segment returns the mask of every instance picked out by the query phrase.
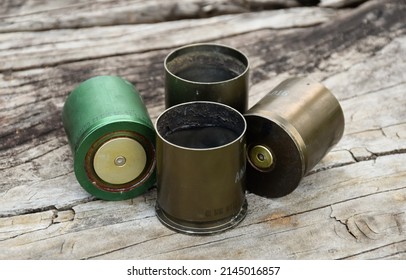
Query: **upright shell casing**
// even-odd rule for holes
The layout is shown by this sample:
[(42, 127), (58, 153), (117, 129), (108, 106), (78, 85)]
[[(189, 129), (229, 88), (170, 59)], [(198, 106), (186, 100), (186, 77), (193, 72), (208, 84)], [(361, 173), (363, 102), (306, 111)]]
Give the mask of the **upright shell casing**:
[(333, 94), (321, 84), (305, 78), (291, 78), (284, 81), (274, 88), (245, 114), (247, 122), (247, 151), (249, 163), (247, 167), (247, 189), (256, 194), (268, 197), (278, 197), (286, 195), (293, 191), (298, 185), (303, 176), (311, 170), (342, 137), (344, 129), (344, 115), (339, 103)]
[(131, 198), (144, 192), (156, 182), (154, 171), (155, 167), (155, 131), (145, 106), (141, 97), (132, 84), (122, 78), (114, 76), (98, 76), (85, 81), (71, 92), (64, 105), (62, 116), (64, 126), (74, 158), (74, 169), (77, 179), (83, 188), (96, 197), (107, 200), (119, 200)]
[(248, 59), (243, 53), (236, 49), (224, 45), (205, 43), (184, 46), (173, 51), (166, 57), (164, 62), (165, 70), (165, 99), (166, 109), (178, 104), (195, 101), (208, 101), (221, 103), (232, 107), (242, 113), (246, 112), (248, 105), (249, 63)]
[[(223, 104), (204, 101), (199, 101), (179, 104), (172, 107), (163, 112), (156, 120), (157, 142), (157, 194), (156, 213), (159, 220), (168, 227), (176, 231), (188, 234), (203, 235), (219, 233), (234, 227), (243, 220), (247, 212), (247, 203), (245, 197), (245, 174), (246, 166), (245, 139), (246, 123), (243, 115), (231, 107)], [(170, 136), (183, 131), (187, 133), (176, 139)]]

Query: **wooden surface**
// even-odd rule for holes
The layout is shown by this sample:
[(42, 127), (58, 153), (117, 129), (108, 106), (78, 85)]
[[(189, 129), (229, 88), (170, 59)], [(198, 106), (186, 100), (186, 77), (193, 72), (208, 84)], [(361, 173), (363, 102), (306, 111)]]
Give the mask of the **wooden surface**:
[[(0, 6), (0, 259), (406, 259), (406, 133), (406, 0), (362, 1), (323, 0), (319, 6), (303, 7), (296, 1), (275, 1), (258, 0), (236, 1), (189, 0), (185, 1), (81, 1), (77, 0), (55, 1), (17, 1), (5, 0)], [(250, 107), (282, 80), (290, 76), (306, 76), (324, 83), (339, 99), (345, 113), (346, 127), (342, 140), (303, 180), (298, 188), (290, 195), (277, 199), (268, 199), (247, 193), (249, 209), (246, 219), (236, 228), (222, 234), (206, 237), (187, 236), (175, 233), (161, 225), (154, 213), (156, 189), (132, 200), (113, 202), (97, 200), (84, 191), (75, 179), (72, 167), (72, 156), (61, 122), (61, 109), (68, 93), (81, 81), (100, 74), (119, 75), (134, 83), (143, 96), (153, 121), (163, 109), (163, 59), (174, 48), (194, 42), (213, 42), (226, 44), (244, 51), (251, 61)]]

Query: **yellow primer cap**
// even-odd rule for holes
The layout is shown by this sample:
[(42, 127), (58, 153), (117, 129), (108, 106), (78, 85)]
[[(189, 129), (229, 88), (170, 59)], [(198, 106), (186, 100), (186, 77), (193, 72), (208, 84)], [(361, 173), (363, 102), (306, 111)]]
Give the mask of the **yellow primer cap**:
[(127, 183), (137, 178), (143, 171), (147, 162), (147, 155), (142, 145), (137, 141), (131, 138), (125, 137), (118, 137), (107, 141), (96, 151), (93, 162), (93, 166), (96, 173), (102, 180), (110, 184), (118, 185)]

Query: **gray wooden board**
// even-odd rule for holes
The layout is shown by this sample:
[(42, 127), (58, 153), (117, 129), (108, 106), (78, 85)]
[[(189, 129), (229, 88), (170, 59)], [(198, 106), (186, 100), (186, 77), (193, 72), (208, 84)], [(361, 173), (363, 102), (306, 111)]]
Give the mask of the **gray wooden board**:
[[(0, 259), (277, 259), (405, 259), (406, 255), (406, 105), (406, 56), (405, 1), (321, 1), (320, 7), (300, 7), (297, 2), (291, 0), (283, 10), (261, 10), (279, 7), (278, 1), (250, 1), (250, 5), (244, 7), (237, 0), (226, 6), (209, 1), (190, 0), (182, 6), (175, 1), (167, 1), (165, 5), (176, 5), (184, 14), (153, 15), (155, 20), (144, 19), (121, 22), (113, 20), (123, 15), (122, 6), (150, 10), (160, 1), (124, 1), (109, 13), (109, 22), (101, 25), (99, 16), (111, 8), (112, 1), (97, 3), (90, 20), (85, 23), (79, 19), (92, 5), (71, 0), (62, 7), (51, 1), (21, 1), (21, 7), (12, 6), (8, 0), (0, 7), (0, 17), (7, 19), (0, 24), (0, 185)], [(172, 49), (186, 44), (205, 41), (227, 44), (244, 51), (250, 59), (250, 106), (255, 103), (280, 81), (291, 76), (306, 76), (324, 83), (339, 99), (345, 114), (346, 126), (343, 138), (305, 178), (293, 193), (279, 199), (268, 199), (247, 193), (249, 208), (247, 217), (238, 227), (222, 234), (205, 237), (188, 236), (172, 232), (159, 223), (154, 214), (156, 188), (132, 200), (113, 202), (97, 200), (82, 189), (75, 178), (72, 166), (72, 156), (60, 119), (61, 110), (67, 94), (80, 82), (95, 75), (120, 75), (134, 83), (144, 99), (153, 121), (163, 109), (163, 59)], [(77, 10), (76, 16), (67, 14), (54, 21), (62, 12)], [(41, 22), (43, 29), (27, 24), (29, 20)], [(330, 9), (356, 3), (367, 2), (344, 9)], [(203, 14), (198, 11), (209, 11), (204, 2), (217, 12)]]

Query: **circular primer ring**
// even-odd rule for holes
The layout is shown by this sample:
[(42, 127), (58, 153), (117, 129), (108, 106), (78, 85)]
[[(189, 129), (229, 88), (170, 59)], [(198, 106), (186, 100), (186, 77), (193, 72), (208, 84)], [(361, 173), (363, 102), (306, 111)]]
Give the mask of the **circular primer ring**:
[[(116, 131), (103, 136), (97, 141), (93, 144), (86, 155), (85, 162), (85, 167), (87, 175), (89, 179), (93, 184), (97, 188), (101, 190), (109, 192), (118, 193), (128, 192), (134, 189), (144, 182), (146, 178), (150, 175), (151, 171), (155, 164), (153, 148), (150, 142), (144, 137), (138, 133), (131, 131)], [(99, 177), (95, 171), (93, 164), (95, 155), (97, 151), (102, 145), (110, 140), (121, 137), (127, 137), (136, 141), (141, 144), (144, 149), (146, 153), (147, 158), (146, 163), (141, 173), (136, 177), (132, 180), (126, 183), (120, 184), (113, 184), (105, 181)]]
[[(75, 175), (85, 190), (99, 198), (107, 200), (120, 200), (132, 198), (143, 193), (155, 184), (155, 168), (156, 162), (154, 145), (148, 139), (154, 136), (154, 132), (147, 127), (138, 123), (118, 121), (120, 122), (110, 122), (106, 125), (102, 125), (94, 130), (89, 132), (84, 138), (78, 146), (74, 160)], [(98, 148), (106, 142), (117, 137), (128, 137), (137, 141), (143, 146), (147, 156), (147, 162), (143, 171), (137, 178), (125, 184), (116, 185), (108, 183), (98, 177), (93, 167), (93, 161), (94, 155)]]

